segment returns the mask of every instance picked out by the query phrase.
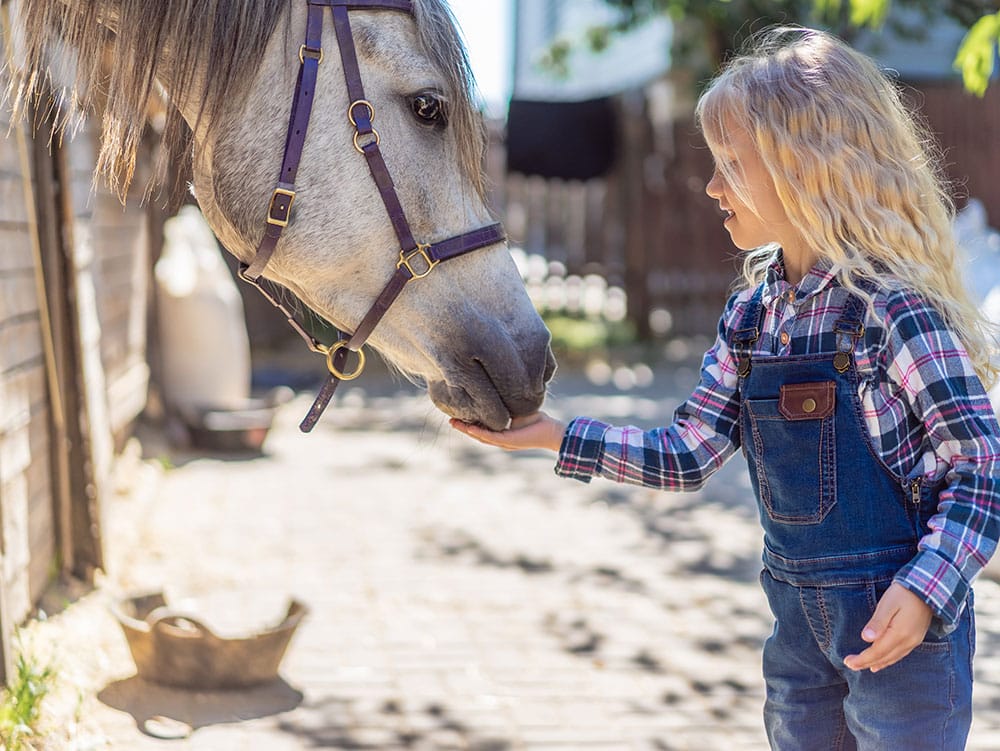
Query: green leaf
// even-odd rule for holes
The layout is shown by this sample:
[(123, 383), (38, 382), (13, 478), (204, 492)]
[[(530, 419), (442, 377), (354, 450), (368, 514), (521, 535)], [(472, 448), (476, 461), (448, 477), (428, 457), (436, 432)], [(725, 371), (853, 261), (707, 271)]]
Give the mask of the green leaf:
[(954, 67), (961, 72), (965, 88), (979, 97), (984, 96), (995, 67), (997, 46), (1000, 42), (1000, 12), (984, 16), (973, 25), (964, 38), (954, 59)]
[(868, 26), (874, 28), (880, 28), (887, 16), (891, 5), (890, 0), (851, 0), (850, 11), (850, 22), (857, 27)]
[(814, 7), (817, 14), (820, 18), (834, 18), (841, 8), (841, 0), (814, 0)]
[(591, 50), (595, 52), (600, 52), (606, 49), (609, 45), (611, 41), (611, 30), (606, 26), (592, 26), (586, 30), (586, 36), (588, 44)]

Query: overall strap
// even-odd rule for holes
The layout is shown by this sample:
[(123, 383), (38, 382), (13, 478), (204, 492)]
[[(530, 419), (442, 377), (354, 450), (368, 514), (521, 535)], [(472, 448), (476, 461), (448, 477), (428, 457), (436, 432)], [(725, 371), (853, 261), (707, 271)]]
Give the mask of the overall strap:
[[(864, 299), (855, 293), (850, 293), (847, 298), (840, 316), (834, 323), (834, 330), (837, 350), (833, 358), (834, 368), (840, 373), (846, 372), (853, 362), (853, 354), (858, 341), (864, 337), (865, 331), (864, 323), (866, 303)], [(866, 280), (858, 284), (861, 289), (870, 294), (874, 294), (875, 286)]]
[(762, 329), (764, 308), (761, 302), (763, 294), (764, 283), (757, 287), (735, 329), (730, 333), (729, 344), (731, 350), (737, 358), (737, 373), (742, 379), (750, 373), (752, 367), (751, 356), (753, 345), (758, 341)]

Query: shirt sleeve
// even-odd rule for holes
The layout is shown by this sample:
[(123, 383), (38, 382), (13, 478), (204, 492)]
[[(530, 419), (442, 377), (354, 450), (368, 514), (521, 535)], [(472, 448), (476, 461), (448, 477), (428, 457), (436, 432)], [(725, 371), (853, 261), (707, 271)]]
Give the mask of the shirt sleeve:
[(616, 482), (677, 491), (697, 490), (739, 447), (739, 397), (735, 364), (728, 347), (728, 331), (742, 313), (735, 294), (730, 300), (720, 320), (717, 339), (703, 357), (700, 381), (691, 397), (676, 410), (671, 426), (645, 431), (634, 426), (615, 427), (594, 419), (581, 417), (572, 421), (565, 432), (555, 470), (557, 475), (588, 482), (594, 477), (603, 477)]
[(896, 575), (895, 580), (924, 600), (941, 620), (945, 632), (953, 629), (965, 606), (971, 584), (994, 553), (1000, 533), (1000, 429), (984, 389), (961, 342), (930, 304), (914, 295), (897, 291), (888, 297), (887, 310), (886, 373), (922, 425), (929, 450), (934, 456), (919, 469), (927, 478), (944, 478), (936, 514), (929, 520), (929, 531), (919, 542), (917, 555)]

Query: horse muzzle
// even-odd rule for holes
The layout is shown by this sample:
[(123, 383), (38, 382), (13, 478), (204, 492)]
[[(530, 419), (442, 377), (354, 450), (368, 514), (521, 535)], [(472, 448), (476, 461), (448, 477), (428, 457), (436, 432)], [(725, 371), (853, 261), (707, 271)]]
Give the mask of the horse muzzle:
[(505, 430), (512, 418), (535, 413), (543, 405), (547, 385), (556, 371), (556, 362), (550, 347), (550, 333), (539, 323), (539, 330), (522, 333), (516, 341), (505, 332), (490, 331), (489, 335), (469, 337), (466, 341), (470, 344), (440, 361), (447, 363), (443, 379), (428, 381), (428, 390), (431, 400), (442, 412), (466, 422), (480, 424), (493, 430)]

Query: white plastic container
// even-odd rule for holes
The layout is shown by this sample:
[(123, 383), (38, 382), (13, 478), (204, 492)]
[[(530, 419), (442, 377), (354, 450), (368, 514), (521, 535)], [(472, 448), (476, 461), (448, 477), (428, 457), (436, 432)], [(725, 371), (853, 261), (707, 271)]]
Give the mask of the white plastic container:
[(250, 348), (242, 300), (235, 282), (222, 257), (222, 251), (199, 209), (190, 205), (182, 208), (176, 216), (165, 222), (163, 253), (153, 269), (157, 287), (158, 319), (162, 358), (164, 400), (169, 407), (184, 412), (209, 409), (234, 410), (245, 406), (250, 395), (251, 375)]

